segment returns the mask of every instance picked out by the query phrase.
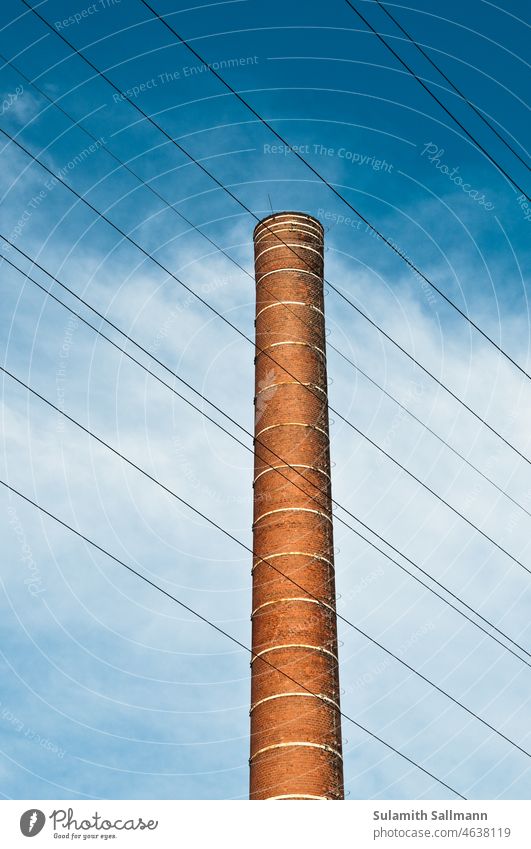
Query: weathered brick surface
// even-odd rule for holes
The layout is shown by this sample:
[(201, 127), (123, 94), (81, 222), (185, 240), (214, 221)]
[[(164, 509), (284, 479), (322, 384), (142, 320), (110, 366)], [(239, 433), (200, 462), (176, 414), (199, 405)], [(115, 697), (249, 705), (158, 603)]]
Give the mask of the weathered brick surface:
[(254, 525), (254, 552), (267, 559), (268, 555), (273, 553), (297, 551), (310, 551), (322, 557), (330, 558), (331, 527), (329, 522), (321, 516), (314, 513), (289, 511), (275, 514), (266, 517)]
[(343, 799), (343, 791), (338, 789), (342, 784), (341, 767), (336, 768), (336, 763), (340, 765), (341, 761), (326, 750), (301, 747), (293, 747), (269, 750), (256, 757), (252, 762), (252, 766), (256, 781), (262, 789), (262, 794), (253, 798), (280, 798), (294, 796), (314, 798)]
[[(309, 651), (303, 648), (290, 650), (273, 650), (254, 659), (252, 666), (253, 672), (251, 690), (252, 705), (263, 699), (279, 693), (304, 692), (310, 689), (315, 693), (323, 694), (337, 701), (337, 693), (333, 688), (329, 688), (336, 664), (333, 654), (320, 651)], [(251, 717), (254, 723), (254, 710), (251, 710)], [(251, 742), (253, 746), (253, 734)]]
[(327, 604), (334, 605), (334, 580), (333, 567), (325, 561), (317, 559), (312, 551), (306, 554), (284, 554), (267, 558), (267, 562), (259, 561), (255, 565), (253, 575), (253, 610), (270, 601), (294, 596), (301, 597), (312, 597), (320, 599)]
[(343, 798), (332, 524), (323, 287), (323, 229), (314, 218), (296, 213), (282, 213), (268, 218), (255, 229), (256, 313), (256, 357), (253, 599), (253, 649), (251, 703), (251, 798)]
[(292, 644), (319, 645), (335, 654), (335, 621), (333, 611), (321, 604), (311, 603), (307, 600), (300, 600), (292, 595), (282, 600), (278, 600), (272, 605), (262, 606), (256, 609), (253, 615), (253, 645), (256, 652), (280, 645)]
[[(334, 725), (337, 709), (332, 703), (300, 695), (288, 695), (258, 703), (252, 711), (257, 730), (253, 738), (253, 747), (251, 751), (252, 760), (258, 758), (263, 750), (281, 743), (294, 741), (294, 733), (301, 742), (312, 742), (317, 740), (333, 748), (337, 743)], [(292, 751), (285, 752), (291, 758)]]
[(281, 459), (290, 466), (302, 464), (322, 470), (329, 475), (328, 442), (327, 434), (310, 426), (301, 428), (299, 424), (284, 424), (279, 427), (274, 427), (264, 431), (260, 426), (262, 422), (258, 422), (259, 432), (257, 450), (257, 462), (255, 466), (255, 478), (263, 469), (279, 464)]

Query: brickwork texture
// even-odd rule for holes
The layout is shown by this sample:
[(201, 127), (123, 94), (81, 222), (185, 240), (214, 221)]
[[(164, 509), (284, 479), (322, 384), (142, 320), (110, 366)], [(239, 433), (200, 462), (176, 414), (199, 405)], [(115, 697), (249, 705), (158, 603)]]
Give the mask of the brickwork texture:
[(319, 221), (305, 214), (285, 212), (267, 217), (256, 226), (254, 236), (256, 287), (256, 351), (252, 641), (250, 799), (343, 799), (343, 782), (333, 545), (323, 279), (323, 229)]

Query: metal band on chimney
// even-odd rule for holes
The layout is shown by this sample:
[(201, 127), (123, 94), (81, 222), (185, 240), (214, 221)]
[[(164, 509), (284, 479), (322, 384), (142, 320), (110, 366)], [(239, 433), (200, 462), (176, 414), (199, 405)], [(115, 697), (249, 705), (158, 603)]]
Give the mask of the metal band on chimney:
[[(269, 304), (257, 311), (256, 318), (258, 318), (266, 311), (273, 308), (282, 307), (284, 308), (288, 306), (302, 306), (317, 312), (320, 316), (324, 317), (324, 312), (314, 305), (306, 302), (296, 301), (277, 301)], [(286, 270), (294, 270), (292, 269), (283, 269)]]
[[(333, 568), (333, 561), (330, 559), (316, 553), (300, 551), (289, 551), (285, 552), (279, 552), (263, 555), (254, 562), (252, 568), (253, 571), (261, 563), (268, 564), (270, 560), (280, 557), (284, 558), (287, 557), (304, 557), (311, 561), (316, 560), (327, 564), (329, 568)], [(256, 551), (254, 553), (256, 557)]]
[(287, 644), (283, 644), (271, 646), (265, 649), (253, 653), (250, 663), (253, 664), (255, 660), (272, 651), (292, 649), (303, 649), (328, 655), (337, 661), (338, 659), (337, 655), (329, 649), (323, 646), (315, 645), (310, 645), (302, 643), (291, 643)]
[(277, 508), (273, 510), (267, 511), (256, 518), (253, 524), (253, 528), (265, 517), (275, 514), (287, 512), (299, 512), (317, 514), (332, 524), (332, 520), (331, 516), (320, 510), (302, 507), (296, 506), (298, 507), (289, 507)]
[[(311, 466), (307, 464), (279, 464), (281, 465), (269, 466), (258, 473), (252, 482), (255, 483), (259, 478), (268, 473), (274, 472), (281, 469), (303, 469), (316, 472), (330, 480), (330, 473), (321, 468), (316, 466)], [(300, 478), (297, 478), (298, 482), (302, 484), (303, 480), (311, 484), (312, 482), (301, 474)]]
[(342, 756), (341, 752), (326, 744), (308, 741), (295, 741), (291, 742), (284, 742), (270, 745), (259, 750), (251, 755), (251, 760), (264, 753), (276, 749), (291, 747), (304, 747), (321, 749), (332, 753), (337, 757), (342, 760)]
[(326, 702), (338, 710), (339, 710), (339, 703), (320, 693), (313, 694), (304, 692), (282, 692), (261, 699), (251, 705), (251, 712), (259, 706), (265, 703), (275, 700), (286, 698), (309, 698), (314, 699), (316, 698), (320, 701)]
[(260, 283), (265, 278), (274, 274), (285, 273), (287, 272), (299, 274), (308, 275), (314, 278), (318, 281), (321, 281), (321, 276), (313, 271), (307, 269), (287, 267), (285, 268), (279, 268), (265, 272), (260, 276)]
[(296, 602), (301, 603), (309, 603), (314, 604), (328, 608), (329, 611), (336, 612), (330, 604), (318, 599), (307, 597), (284, 597), (282, 598), (274, 599), (263, 603), (254, 608), (251, 614), (251, 619), (255, 616), (257, 612), (268, 606), (276, 604)]

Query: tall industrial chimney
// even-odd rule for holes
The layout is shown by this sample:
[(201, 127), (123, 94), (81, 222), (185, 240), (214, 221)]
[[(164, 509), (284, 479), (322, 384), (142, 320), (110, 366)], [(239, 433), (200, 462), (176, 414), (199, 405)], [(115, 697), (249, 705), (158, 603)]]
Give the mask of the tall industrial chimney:
[(305, 214), (285, 212), (269, 216), (255, 227), (256, 321), (255, 466), (254, 489), (251, 728), (250, 799), (343, 799), (343, 779), (335, 598), (323, 282), (323, 229), (319, 221)]

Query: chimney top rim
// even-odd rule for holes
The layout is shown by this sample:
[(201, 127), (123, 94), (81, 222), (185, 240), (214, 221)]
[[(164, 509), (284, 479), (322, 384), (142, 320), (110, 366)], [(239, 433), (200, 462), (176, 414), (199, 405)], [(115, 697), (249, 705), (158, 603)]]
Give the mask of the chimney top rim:
[(288, 217), (294, 217), (311, 222), (317, 225), (324, 235), (324, 228), (321, 222), (315, 217), (309, 214), (295, 211), (291, 211), (284, 211), (270, 214), (259, 221), (256, 225), (253, 232), (253, 236), (256, 235), (257, 230), (262, 226), (266, 225), (267, 222), (272, 222), (276, 220)]

